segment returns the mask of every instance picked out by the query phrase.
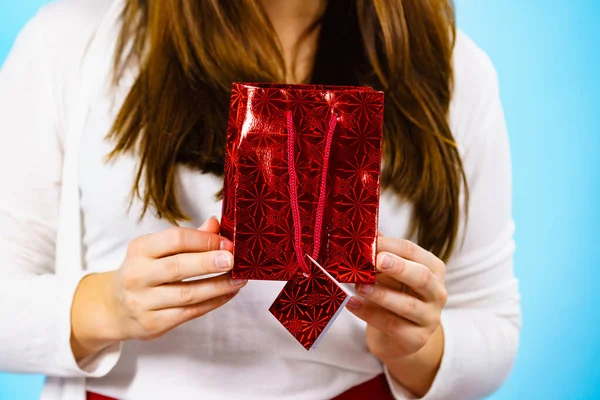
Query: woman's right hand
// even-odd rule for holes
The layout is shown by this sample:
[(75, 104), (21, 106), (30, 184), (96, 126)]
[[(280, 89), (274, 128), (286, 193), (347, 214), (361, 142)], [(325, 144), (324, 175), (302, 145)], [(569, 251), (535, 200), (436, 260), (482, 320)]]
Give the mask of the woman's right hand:
[[(206, 221), (200, 229), (174, 228), (134, 239), (129, 245), (125, 259), (120, 268), (111, 272), (88, 275), (81, 281), (74, 296), (71, 318), (72, 322), (71, 345), (75, 358), (79, 360), (100, 350), (111, 343), (134, 339), (149, 340), (156, 338), (185, 322), (202, 316), (226, 303), (235, 296), (247, 281), (231, 279), (227, 273), (233, 266), (232, 243), (219, 235), (219, 222), (213, 217)], [(211, 278), (205, 275), (222, 273)], [(183, 281), (191, 278), (201, 278), (191, 281)]]

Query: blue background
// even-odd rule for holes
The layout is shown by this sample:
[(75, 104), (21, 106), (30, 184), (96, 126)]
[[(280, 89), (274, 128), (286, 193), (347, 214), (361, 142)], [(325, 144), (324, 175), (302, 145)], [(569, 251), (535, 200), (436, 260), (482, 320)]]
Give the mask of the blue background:
[[(512, 148), (514, 183), (514, 211), (517, 227), (516, 272), (521, 284), (524, 319), (520, 353), (511, 377), (493, 399), (533, 398), (538, 399), (600, 399), (600, 333), (600, 312), (597, 306), (600, 293), (600, 141), (600, 3), (596, 0), (456, 0), (458, 25), (489, 54), (498, 71)], [(19, 29), (46, 0), (0, 0), (0, 62), (4, 59)], [(43, 377), (0, 374), (0, 400), (37, 398), (43, 382)]]

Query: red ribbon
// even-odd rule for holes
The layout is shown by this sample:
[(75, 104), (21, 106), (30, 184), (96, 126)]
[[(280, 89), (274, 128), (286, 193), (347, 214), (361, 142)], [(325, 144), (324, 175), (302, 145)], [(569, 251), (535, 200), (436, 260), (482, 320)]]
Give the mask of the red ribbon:
[[(296, 132), (292, 117), (292, 113), (289, 109), (285, 114), (287, 122), (288, 134), (288, 164), (290, 199), (294, 230), (294, 247), (298, 261), (305, 274), (310, 274), (310, 269), (306, 262), (305, 255), (302, 250), (301, 241), (301, 228), (302, 228), (298, 203), (297, 185), (298, 187), (295, 165), (295, 154), (294, 147), (296, 136)], [(333, 113), (329, 121), (323, 158), (320, 189), (315, 221), (312, 258), (317, 260), (320, 249), (322, 227), (326, 197), (327, 172), (329, 163), (329, 158), (334, 130), (337, 124), (337, 116)]]

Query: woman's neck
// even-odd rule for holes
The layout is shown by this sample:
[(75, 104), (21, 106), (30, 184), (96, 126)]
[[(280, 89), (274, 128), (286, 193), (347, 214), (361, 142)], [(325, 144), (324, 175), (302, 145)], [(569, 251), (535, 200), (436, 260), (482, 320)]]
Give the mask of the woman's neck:
[(306, 38), (302, 37), (308, 28), (323, 14), (326, 4), (326, 0), (262, 0), (263, 5), (280, 40), (286, 67), (286, 82), (291, 83), (297, 83), (305, 81), (309, 78), (313, 63), (319, 31), (319, 29), (314, 29)]

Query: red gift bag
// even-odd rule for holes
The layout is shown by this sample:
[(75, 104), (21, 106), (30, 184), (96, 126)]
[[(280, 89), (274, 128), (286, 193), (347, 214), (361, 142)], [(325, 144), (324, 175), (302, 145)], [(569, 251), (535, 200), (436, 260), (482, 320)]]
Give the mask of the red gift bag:
[(234, 83), (232, 89), (225, 162), (225, 175), (223, 196), (222, 235), (234, 242), (234, 278), (289, 281), (270, 310), (306, 348), (310, 348), (347, 301), (348, 293), (337, 283), (374, 283), (375, 268), (384, 95), (367, 87)]

